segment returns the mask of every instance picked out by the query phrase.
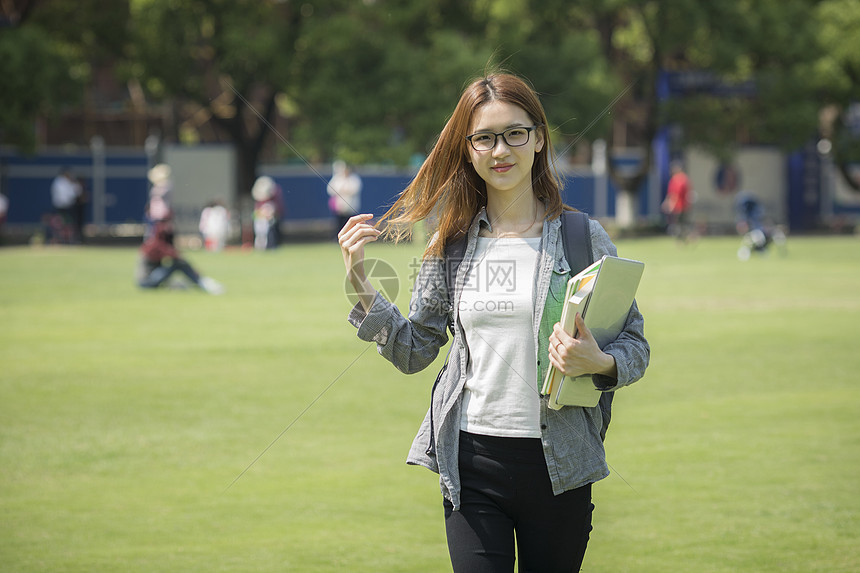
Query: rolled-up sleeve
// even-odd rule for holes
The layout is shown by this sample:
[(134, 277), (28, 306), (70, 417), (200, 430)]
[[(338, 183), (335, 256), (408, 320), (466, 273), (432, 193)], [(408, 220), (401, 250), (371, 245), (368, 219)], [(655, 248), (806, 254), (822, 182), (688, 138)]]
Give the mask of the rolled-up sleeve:
[[(644, 319), (635, 300), (634, 300), (624, 328), (617, 338), (602, 350), (614, 357), (617, 369), (617, 378), (603, 375), (593, 375), (592, 379), (597, 388), (604, 391), (613, 391), (618, 388), (631, 384), (642, 378), (648, 366), (650, 359), (650, 347), (644, 335)], [(617, 250), (604, 229), (599, 224), (593, 223), (591, 227), (594, 261), (605, 255), (617, 256)]]
[(432, 363), (448, 339), (446, 331), (449, 305), (442, 269), (442, 261), (438, 259), (425, 259), (414, 285), (407, 319), (395, 305), (378, 293), (370, 309), (366, 313), (359, 302), (348, 315), (349, 322), (358, 329), (357, 334), (360, 339), (376, 343), (378, 352), (404, 373), (411, 374), (422, 370)]

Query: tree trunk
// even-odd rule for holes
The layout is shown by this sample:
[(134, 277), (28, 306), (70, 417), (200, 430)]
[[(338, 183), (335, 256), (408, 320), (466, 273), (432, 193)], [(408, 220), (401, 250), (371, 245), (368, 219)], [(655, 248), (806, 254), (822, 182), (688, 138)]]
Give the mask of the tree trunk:
[(253, 214), (254, 202), (251, 196), (251, 190), (256, 179), (257, 153), (253, 150), (253, 146), (235, 142), (237, 162), (236, 169), (236, 190), (235, 207), (240, 223), (240, 239), (243, 245), (253, 244)]
[[(275, 101), (276, 92), (271, 90), (264, 102), (262, 115), (251, 108), (246, 99), (237, 92), (234, 100), (235, 114), (229, 118), (214, 117), (217, 124), (225, 130), (234, 146), (236, 155), (236, 185), (234, 201), (234, 208), (239, 218), (242, 244), (247, 244), (253, 241), (252, 216), (254, 202), (250, 193), (257, 176), (257, 166), (264, 143), (269, 133), (270, 126), (276, 110)], [(248, 123), (256, 126), (256, 130), (249, 131), (247, 127)]]

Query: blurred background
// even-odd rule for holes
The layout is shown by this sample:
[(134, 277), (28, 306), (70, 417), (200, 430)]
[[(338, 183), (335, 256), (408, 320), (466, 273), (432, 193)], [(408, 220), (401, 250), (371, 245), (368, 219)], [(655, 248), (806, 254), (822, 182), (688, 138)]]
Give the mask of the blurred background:
[(226, 202), (234, 219), (232, 245), (250, 241), (254, 180), (266, 174), (281, 188), (285, 207), (277, 221), (285, 241), (330, 236), (335, 224), (325, 189), (335, 160), (347, 161), (363, 179), (362, 210), (381, 214), (416, 172), (468, 80), (497, 67), (525, 76), (542, 94), (566, 186), (565, 201), (601, 219), (620, 233), (662, 232), (666, 225), (661, 209), (673, 160), (681, 160), (696, 197), (691, 219), (699, 233), (735, 232), (737, 194), (755, 194), (771, 220), (792, 233), (853, 232), (860, 209), (860, 6), (855, 0), (764, 0), (709, 3), (692, 0), (130, 0), (3, 0), (0, 4), (0, 188), (6, 204), (3, 243), (37, 241), (51, 210), (51, 182), (63, 168), (69, 168), (85, 189), (81, 216), (84, 238), (94, 240), (140, 239), (150, 185), (146, 172), (159, 162), (171, 166), (174, 186), (173, 211), (180, 234), (195, 235), (202, 209), (216, 198)]

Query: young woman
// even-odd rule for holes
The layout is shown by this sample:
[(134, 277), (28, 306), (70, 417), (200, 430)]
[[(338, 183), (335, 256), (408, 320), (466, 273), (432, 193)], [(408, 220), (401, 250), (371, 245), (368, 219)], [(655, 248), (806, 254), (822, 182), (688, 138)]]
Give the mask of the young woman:
[[(378, 239), (382, 231), (370, 224), (371, 214), (352, 216), (338, 235), (348, 276), (360, 299), (348, 317), (363, 340), (376, 342), (380, 353), (406, 374), (420, 371), (431, 363), (446, 342), (449, 318), (454, 320), (454, 335), (447, 361), (434, 386), (430, 408), (410, 451), (408, 462), (439, 472), (449, 550), (455, 573), (510, 572), (517, 557), (520, 571), (579, 571), (591, 528), (591, 484), (609, 475), (600, 432), (602, 420), (599, 408), (567, 407), (551, 410), (538, 391), (550, 363), (570, 377), (591, 373), (596, 389), (612, 392), (641, 378), (648, 364), (650, 350), (643, 332), (643, 319), (634, 302), (622, 334), (601, 350), (578, 316), (579, 335), (575, 340), (560, 328), (561, 301), (571, 269), (565, 259), (560, 233), (562, 204), (545, 114), (535, 92), (516, 76), (496, 73), (468, 85), (433, 150), (416, 177), (382, 219), (395, 240), (406, 234), (405, 225), (433, 216), (438, 227), (427, 248), (413, 292), (408, 319), (370, 286), (363, 265), (365, 245)], [(449, 292), (444, 254), (447, 243), (461, 237), (466, 238), (466, 249)], [(606, 232), (593, 220), (590, 227), (594, 258), (617, 253)]]

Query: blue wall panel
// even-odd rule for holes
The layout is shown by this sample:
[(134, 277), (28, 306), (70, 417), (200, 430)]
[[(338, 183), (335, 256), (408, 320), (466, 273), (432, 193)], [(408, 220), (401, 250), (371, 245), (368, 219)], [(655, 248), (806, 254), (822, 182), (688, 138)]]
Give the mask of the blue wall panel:
[[(43, 215), (51, 212), (50, 183), (62, 166), (70, 166), (75, 174), (81, 176), (91, 196), (93, 191), (93, 160), (89, 150), (68, 153), (54, 150), (34, 156), (24, 156), (8, 151), (0, 151), (0, 187), (10, 200), (9, 224), (39, 224)], [(143, 151), (108, 149), (105, 159), (105, 223), (112, 224), (142, 222), (149, 186), (146, 176), (148, 159)], [(274, 167), (271, 175), (282, 188), (287, 210), (284, 218), (286, 222), (330, 219), (326, 187), (330, 174), (321, 175), (311, 170), (285, 173)], [(362, 173), (363, 185), (361, 210), (380, 217), (414, 178), (414, 172), (374, 172), (368, 169)], [(616, 188), (610, 181), (608, 185), (605, 209), (598, 209), (594, 177), (588, 169), (568, 175), (562, 197), (567, 204), (591, 214), (605, 210), (610, 217), (614, 216)], [(638, 202), (639, 214), (647, 214), (649, 193), (662, 191), (650, 189), (647, 178), (641, 187)], [(620, 164), (633, 164), (638, 160), (634, 156), (615, 159)], [(86, 222), (92, 222), (93, 215), (91, 203), (86, 210)]]

